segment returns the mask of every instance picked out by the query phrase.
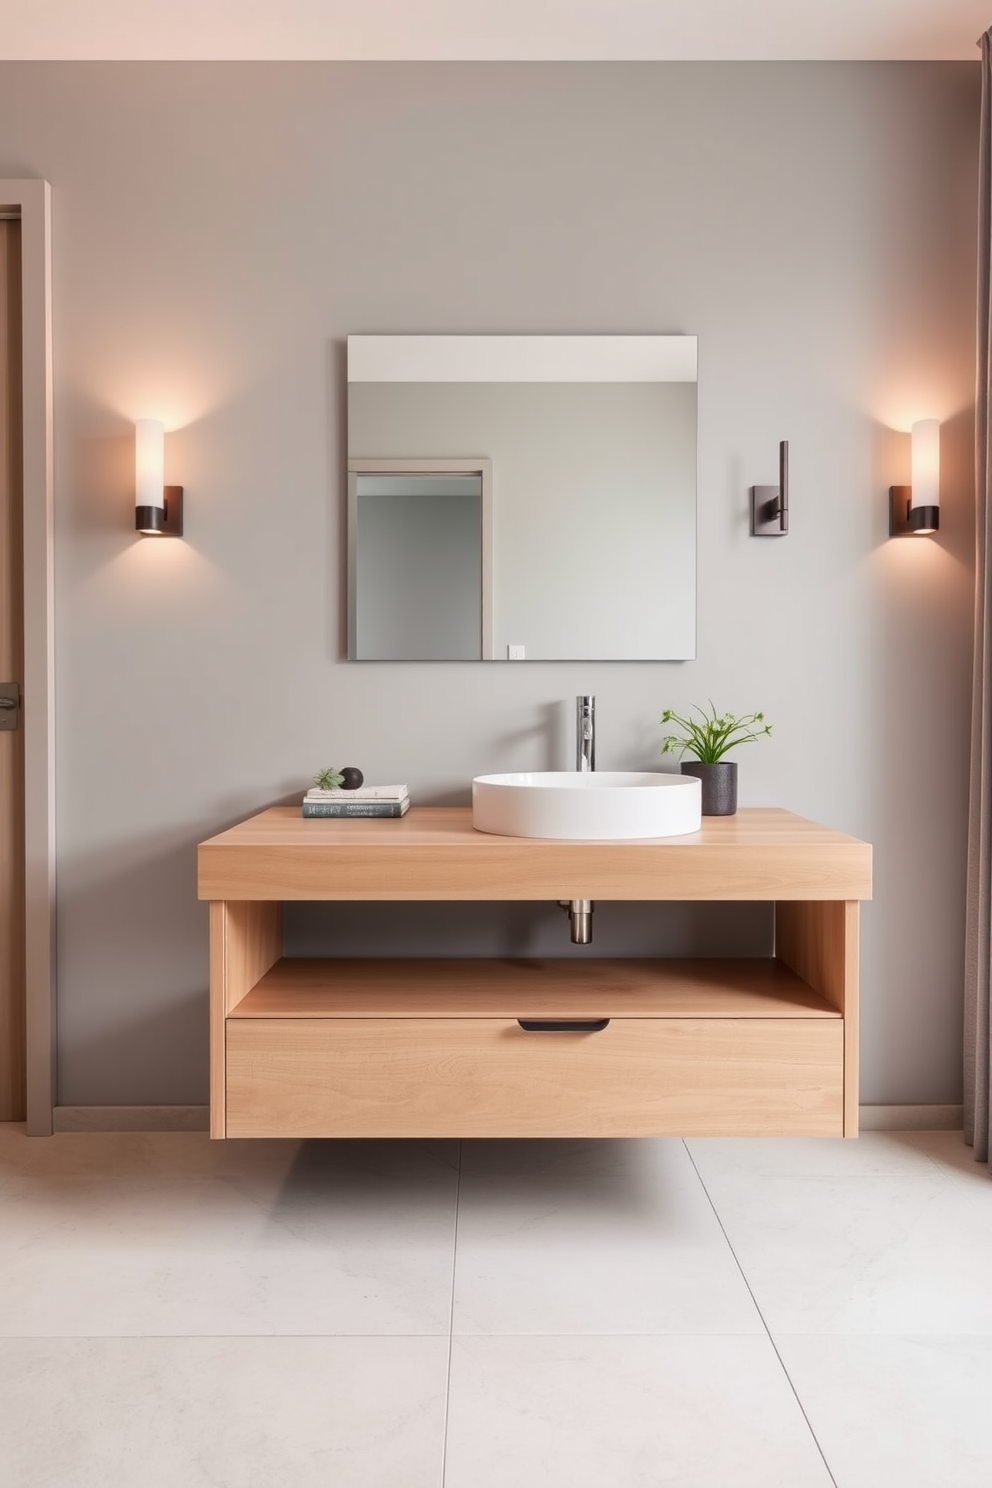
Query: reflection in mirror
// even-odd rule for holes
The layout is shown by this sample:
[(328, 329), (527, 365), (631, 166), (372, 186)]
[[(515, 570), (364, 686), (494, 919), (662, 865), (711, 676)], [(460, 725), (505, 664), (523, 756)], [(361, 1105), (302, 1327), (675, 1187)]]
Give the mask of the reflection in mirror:
[[(695, 654), (696, 342), (694, 337), (412, 337), (349, 337), (348, 431), (350, 480), (350, 657), (368, 659), (680, 660)], [(376, 487), (377, 513), (366, 520), (355, 483), (361, 475), (467, 472), (466, 449), (481, 452), (474, 466), (491, 465), (491, 506), (483, 512), (481, 544), (464, 509), (444, 508), (434, 492), (428, 514), (424, 488)], [(491, 605), (486, 601), (491, 526)]]
[(409, 660), (480, 659), (483, 654), (483, 512), (481, 474), (410, 473), (382, 474), (355, 472), (354, 477), (355, 530), (353, 658)]

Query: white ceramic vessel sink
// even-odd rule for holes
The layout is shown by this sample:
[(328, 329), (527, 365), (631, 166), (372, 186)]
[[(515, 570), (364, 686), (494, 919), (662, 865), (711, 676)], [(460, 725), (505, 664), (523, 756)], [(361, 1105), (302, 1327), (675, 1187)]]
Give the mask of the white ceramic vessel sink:
[(477, 830), (499, 835), (552, 839), (615, 840), (677, 836), (699, 831), (701, 821), (701, 782), (695, 777), (645, 772), (561, 772), (510, 773), (481, 776), (473, 779), (473, 824)]

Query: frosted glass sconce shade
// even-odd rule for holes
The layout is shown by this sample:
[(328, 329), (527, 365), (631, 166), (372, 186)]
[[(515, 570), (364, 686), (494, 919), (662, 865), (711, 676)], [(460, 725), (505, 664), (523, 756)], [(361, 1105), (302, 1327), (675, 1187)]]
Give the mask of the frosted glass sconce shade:
[(180, 536), (182, 532), (182, 487), (166, 487), (164, 483), (164, 424), (157, 419), (138, 419), (135, 426), (135, 529), (144, 535)]
[(914, 422), (911, 432), (911, 485), (890, 487), (890, 536), (931, 535), (939, 530), (940, 440), (940, 422), (936, 419), (925, 419)]
[(915, 422), (912, 427), (912, 492), (910, 500), (909, 521), (914, 534), (920, 535), (939, 530), (939, 420), (927, 419)]

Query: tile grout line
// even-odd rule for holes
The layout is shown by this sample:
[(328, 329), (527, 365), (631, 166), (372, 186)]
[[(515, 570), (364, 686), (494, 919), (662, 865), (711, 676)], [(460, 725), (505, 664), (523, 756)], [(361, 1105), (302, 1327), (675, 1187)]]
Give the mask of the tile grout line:
[(944, 1177), (949, 1177), (951, 1176), (947, 1169), (929, 1152), (925, 1149), (917, 1146), (912, 1140), (912, 1133), (901, 1133), (901, 1135), (907, 1135), (909, 1139), (909, 1144), (915, 1152), (920, 1153)]
[(682, 1144), (725, 1240), (780, 1366), (833, 1487), (838, 1488), (837, 1481), (830, 1467), (825, 1454), (811, 1423), (809, 1417), (760, 1307), (714, 1202), (685, 1139), (682, 1139)]
[(448, 1344), (445, 1394), (442, 1439), (441, 1488), (445, 1488), (447, 1459), (447, 1445), (453, 1339), (453, 1331), (457, 1250), (457, 1238), (463, 1146), (463, 1140), (459, 1138), (458, 1149), (458, 1168), (456, 1182), (455, 1207), (453, 1235), (451, 1297), (449, 1312)]
[[(17, 1343), (30, 1345), (177, 1344), (189, 1345), (222, 1344), (250, 1344), (366, 1342), (371, 1343), (399, 1342), (408, 1343), (445, 1338), (443, 1334), (297, 1333), (229, 1334), (214, 1333), (152, 1333), (0, 1334), (0, 1346)], [(576, 1342), (586, 1339), (613, 1339), (617, 1340), (673, 1338), (743, 1338), (759, 1336), (734, 1331), (700, 1334), (667, 1333), (656, 1329), (644, 1332), (595, 1329), (580, 1332), (542, 1331), (467, 1335), (468, 1341), (476, 1343), (494, 1338), (533, 1341), (537, 1339), (555, 1339)], [(916, 1334), (903, 1332), (874, 1335), (852, 1335), (930, 1341), (958, 1337), (986, 1339), (987, 1334)], [(819, 1335), (795, 1335), (814, 1338)]]

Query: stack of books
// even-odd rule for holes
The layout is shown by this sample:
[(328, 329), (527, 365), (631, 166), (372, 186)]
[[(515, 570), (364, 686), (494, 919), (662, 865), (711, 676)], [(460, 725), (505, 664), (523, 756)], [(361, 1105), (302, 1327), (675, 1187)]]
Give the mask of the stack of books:
[(354, 790), (311, 788), (302, 799), (302, 814), (304, 818), (317, 818), (402, 817), (407, 811), (410, 805), (407, 784), (372, 786), (364, 785)]

